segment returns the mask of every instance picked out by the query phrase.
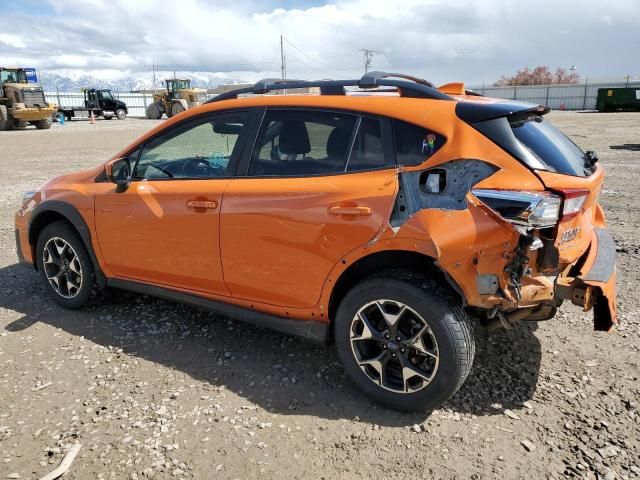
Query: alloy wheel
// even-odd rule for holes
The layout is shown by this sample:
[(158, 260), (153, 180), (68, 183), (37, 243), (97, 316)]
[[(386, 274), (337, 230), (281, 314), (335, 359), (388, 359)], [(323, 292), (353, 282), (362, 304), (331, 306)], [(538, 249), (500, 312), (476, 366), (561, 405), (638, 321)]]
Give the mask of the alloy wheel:
[(350, 331), (350, 338), (352, 351), (361, 370), (375, 383), (384, 389), (399, 393), (413, 393), (423, 389), (431, 382), (437, 372), (439, 361), (438, 346), (434, 335), (427, 321), (413, 309), (398, 301), (382, 299), (367, 304), (360, 308), (352, 320)]
[(47, 241), (44, 247), (42, 255), (44, 272), (48, 281), (56, 293), (65, 298), (71, 299), (78, 295), (82, 286), (83, 279), (81, 263), (78, 256), (72, 246), (65, 239), (58, 237), (53, 237)]

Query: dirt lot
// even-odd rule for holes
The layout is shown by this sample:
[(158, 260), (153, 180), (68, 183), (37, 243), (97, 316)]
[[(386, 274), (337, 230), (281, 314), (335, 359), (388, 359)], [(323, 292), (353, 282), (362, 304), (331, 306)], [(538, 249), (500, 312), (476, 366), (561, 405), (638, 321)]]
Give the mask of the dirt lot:
[(56, 467), (71, 444), (78, 442), (83, 446), (66, 477), (71, 479), (178, 478), (563, 478), (636, 478), (640, 476), (640, 321), (636, 282), (640, 282), (640, 241), (638, 203), (640, 114), (593, 114), (557, 112), (549, 116), (581, 146), (598, 151), (608, 174), (602, 199), (618, 248), (620, 329), (610, 334), (592, 332), (591, 315), (567, 305), (553, 321), (521, 325), (511, 331), (492, 334), (480, 333), (479, 355), (469, 380), (448, 404), (427, 416), (399, 414), (369, 403), (346, 379), (332, 349), (322, 348), (191, 308), (129, 293), (111, 293), (109, 303), (77, 312), (65, 311), (48, 299), (36, 273), (15, 263), (13, 218), (21, 193), (58, 174), (97, 164), (157, 123), (144, 120), (73, 122), (44, 131), (1, 132), (0, 139), (0, 355), (0, 478), (37, 478)]

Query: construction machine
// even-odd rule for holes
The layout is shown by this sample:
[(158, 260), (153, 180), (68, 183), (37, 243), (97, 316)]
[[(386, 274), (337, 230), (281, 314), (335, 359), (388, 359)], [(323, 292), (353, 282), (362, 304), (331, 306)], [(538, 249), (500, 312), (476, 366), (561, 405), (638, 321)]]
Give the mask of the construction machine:
[(0, 130), (11, 130), (15, 128), (23, 128), (30, 124), (39, 129), (47, 129), (51, 127), (53, 114), (57, 112), (57, 105), (46, 102), (42, 87), (36, 83), (29, 83), (26, 70), (22, 68), (14, 68), (0, 67)]
[(205, 101), (206, 90), (198, 88), (191, 88), (191, 83), (190, 79), (173, 78), (173, 79), (165, 79), (166, 89), (153, 93), (153, 103), (149, 104), (146, 109), (146, 117), (149, 119), (160, 119), (164, 113), (169, 118), (188, 109), (199, 105)]

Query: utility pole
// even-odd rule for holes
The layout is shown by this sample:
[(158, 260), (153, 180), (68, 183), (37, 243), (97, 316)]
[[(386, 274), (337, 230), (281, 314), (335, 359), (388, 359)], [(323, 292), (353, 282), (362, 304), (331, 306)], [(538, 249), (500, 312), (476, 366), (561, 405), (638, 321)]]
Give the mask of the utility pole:
[[(284, 51), (283, 40), (283, 35), (280, 35), (280, 42), (281, 64), (281, 78), (283, 81), (286, 80), (286, 59)], [(283, 90), (283, 94), (287, 94), (286, 90), (287, 89)]]
[(286, 63), (284, 50), (283, 43), (283, 35), (280, 35), (280, 43), (281, 63), (281, 79), (284, 80), (286, 79)]
[(363, 52), (363, 55), (365, 74), (368, 73), (368, 70), (372, 63), (373, 56), (379, 53), (379, 52), (374, 50), (368, 49), (362, 49), (359, 51)]
[(155, 90), (156, 84), (155, 66), (154, 62), (153, 64), (152, 62), (152, 71), (153, 79), (152, 90)]

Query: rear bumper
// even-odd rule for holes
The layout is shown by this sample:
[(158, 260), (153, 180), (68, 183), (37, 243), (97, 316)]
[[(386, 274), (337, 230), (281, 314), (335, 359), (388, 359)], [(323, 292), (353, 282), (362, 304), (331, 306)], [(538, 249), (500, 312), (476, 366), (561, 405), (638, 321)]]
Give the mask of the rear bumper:
[[(583, 307), (584, 311), (594, 310), (594, 330), (610, 331), (617, 322), (616, 301), (616, 291), (615, 244), (611, 235), (606, 228), (595, 228), (588, 251), (579, 261), (579, 271), (577, 276), (563, 275), (559, 277), (556, 286), (556, 298), (570, 300), (575, 304)], [(575, 266), (571, 266), (566, 270), (573, 270)]]

